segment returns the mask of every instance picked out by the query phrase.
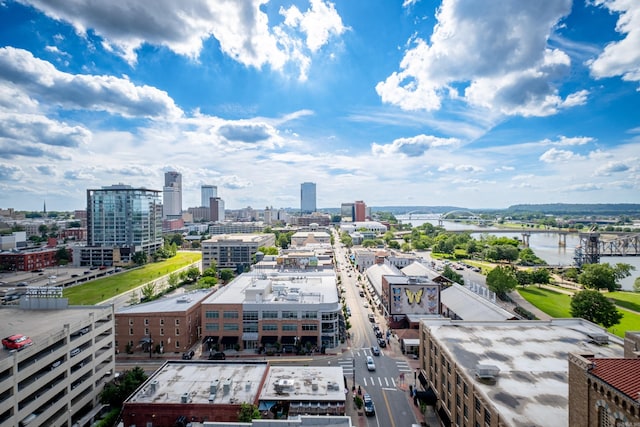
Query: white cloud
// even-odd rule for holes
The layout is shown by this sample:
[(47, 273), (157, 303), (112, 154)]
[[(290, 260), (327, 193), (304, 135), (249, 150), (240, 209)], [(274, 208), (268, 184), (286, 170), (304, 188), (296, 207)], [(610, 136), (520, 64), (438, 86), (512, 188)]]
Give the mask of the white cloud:
[(300, 79), (306, 79), (306, 73), (311, 61), (311, 55), (327, 44), (332, 36), (338, 36), (346, 30), (333, 4), (322, 0), (311, 0), (311, 9), (301, 13), (295, 6), (280, 11), (286, 16), (283, 25), (270, 27), (268, 15), (261, 9), (269, 0), (218, 0), (214, 1), (200, 0), (155, 0), (152, 7), (144, 0), (130, 0), (126, 2), (91, 2), (83, 0), (69, 0), (57, 2), (42, 0), (18, 0), (22, 3), (35, 7), (54, 19), (70, 23), (80, 35), (86, 35), (90, 29), (103, 38), (102, 44), (104, 48), (121, 56), (132, 65), (137, 61), (137, 50), (145, 43), (165, 47), (178, 54), (197, 60), (203, 46), (203, 41), (213, 37), (218, 40), (222, 52), (242, 64), (257, 68), (267, 65), (280, 72), (288, 61), (297, 65)]
[(11, 47), (2, 47), (0, 51), (0, 79), (9, 81), (33, 98), (70, 109), (82, 109), (106, 112), (127, 117), (166, 118), (174, 119), (181, 116), (182, 112), (166, 92), (150, 86), (138, 86), (126, 79), (108, 76), (72, 74), (59, 71), (49, 62), (36, 58), (28, 51)]
[(400, 64), (400, 71), (393, 72), (386, 80), (377, 84), (376, 89), (383, 102), (394, 104), (406, 110), (440, 110), (444, 98), (459, 98), (459, 88), (464, 88), (464, 100), (473, 105), (491, 109), (507, 115), (542, 116), (554, 114), (560, 109), (585, 103), (587, 93), (583, 91), (562, 98), (554, 84), (569, 68), (569, 57), (558, 49), (550, 49), (547, 44), (550, 34), (561, 19), (571, 12), (571, 0), (543, 0), (532, 2), (523, 2), (519, 0), (444, 0), (436, 16), (438, 21), (428, 42), (416, 37)]
[(595, 139), (591, 137), (573, 137), (559, 136), (558, 140), (552, 140), (546, 139), (540, 142), (544, 145), (567, 146), (576, 146), (585, 145), (591, 142), (595, 142)]
[[(618, 161), (610, 161), (600, 167), (595, 171), (595, 175), (602, 176), (609, 176), (614, 173), (625, 172), (629, 171), (630, 167), (626, 162)], [(633, 161), (637, 162), (638, 158)]]
[(581, 157), (571, 151), (565, 150), (560, 150), (555, 148), (551, 148), (541, 155), (539, 159), (540, 160), (546, 163), (568, 162), (575, 159)]
[(621, 40), (609, 43), (598, 57), (588, 62), (592, 75), (597, 78), (622, 76), (622, 80), (640, 82), (640, 2), (633, 0), (591, 0), (594, 5), (607, 8), (611, 12), (619, 14), (616, 31), (624, 36)]
[(441, 138), (433, 136), (421, 134), (410, 138), (400, 138), (395, 140), (390, 144), (381, 144), (373, 143), (371, 148), (372, 154), (386, 156), (401, 155), (409, 157), (418, 157), (424, 155), (428, 150), (436, 147), (455, 146), (460, 144), (460, 140), (453, 138)]

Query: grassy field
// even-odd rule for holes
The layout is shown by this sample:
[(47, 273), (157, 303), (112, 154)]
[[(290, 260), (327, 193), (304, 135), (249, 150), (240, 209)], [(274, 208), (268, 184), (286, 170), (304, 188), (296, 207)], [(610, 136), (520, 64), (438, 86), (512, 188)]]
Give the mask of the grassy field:
[(640, 312), (640, 293), (628, 292), (611, 292), (605, 294), (606, 297), (613, 300), (618, 306), (629, 309), (635, 311)]
[(520, 295), (532, 304), (544, 312), (555, 318), (565, 318), (572, 317), (570, 313), (570, 305), (571, 297), (568, 295), (550, 290), (533, 286), (528, 286), (526, 287), (519, 287), (517, 290)]
[(179, 252), (176, 256), (168, 260), (161, 262), (148, 264), (139, 268), (114, 275), (109, 276), (69, 288), (65, 288), (63, 292), (63, 296), (69, 299), (69, 305), (94, 305), (100, 302), (128, 291), (186, 266), (202, 259), (201, 252)]
[[(525, 288), (518, 288), (517, 291), (528, 301), (552, 317), (561, 318), (571, 317), (570, 310), (571, 296), (546, 289), (530, 286)], [(640, 315), (631, 312), (622, 308), (617, 309), (624, 315), (620, 324), (608, 328), (608, 331), (623, 338), (625, 331), (636, 331), (640, 330)], [(626, 298), (629, 304), (637, 304), (637, 299), (640, 295), (627, 292), (617, 292), (604, 294), (609, 298), (616, 299), (616, 303)]]

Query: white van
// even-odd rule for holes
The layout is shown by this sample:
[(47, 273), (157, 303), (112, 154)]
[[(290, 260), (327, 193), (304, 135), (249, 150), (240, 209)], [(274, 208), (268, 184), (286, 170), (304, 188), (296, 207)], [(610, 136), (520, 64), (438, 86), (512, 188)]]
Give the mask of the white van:
[(372, 356), (367, 356), (366, 359), (366, 363), (368, 371), (375, 371), (376, 367), (373, 359)]

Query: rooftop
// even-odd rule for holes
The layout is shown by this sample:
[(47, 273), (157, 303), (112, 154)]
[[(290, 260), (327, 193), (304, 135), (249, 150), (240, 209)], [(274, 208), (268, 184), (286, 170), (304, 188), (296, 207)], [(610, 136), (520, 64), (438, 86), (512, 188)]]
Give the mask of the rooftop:
[(259, 272), (244, 273), (215, 293), (209, 296), (203, 303), (208, 304), (254, 303), (261, 304), (265, 303), (296, 304), (334, 304), (338, 302), (335, 274), (332, 270), (310, 272), (298, 271), (293, 273), (270, 271), (266, 274)]
[(212, 292), (210, 289), (201, 289), (182, 294), (165, 297), (149, 302), (123, 307), (117, 310), (117, 314), (155, 313), (164, 312), (184, 312), (188, 310), (199, 303)]
[(205, 404), (230, 404), (253, 403), (257, 401), (260, 386), (266, 374), (268, 367), (267, 362), (241, 363), (237, 362), (187, 361), (168, 361), (151, 376), (126, 402), (155, 404), (178, 403)]
[(232, 241), (232, 242), (251, 243), (259, 243), (264, 239), (274, 235), (272, 234), (254, 234), (236, 233), (231, 234), (225, 234), (215, 235), (208, 239), (203, 241), (202, 243), (212, 243)]
[(345, 402), (344, 376), (342, 367), (324, 366), (320, 367), (306, 366), (271, 366), (260, 394), (260, 400), (266, 401), (270, 400), (275, 401), (279, 400)]
[[(606, 334), (606, 330), (581, 319), (555, 319), (548, 321), (509, 321), (483, 322), (453, 321), (449, 319), (423, 321), (432, 335), (441, 345), (442, 352), (450, 356), (451, 361), (473, 378), (476, 391), (484, 395), (486, 401), (495, 407), (506, 425), (517, 426), (557, 426), (568, 425), (568, 353), (584, 354), (588, 354), (600, 358), (623, 357), (622, 340), (612, 335)], [(498, 371), (494, 381), (480, 380), (482, 365), (496, 367)], [(593, 337), (608, 335), (608, 345), (597, 345)]]
[(506, 320), (514, 318), (515, 316), (487, 299), (473, 292), (468, 288), (455, 283), (453, 285), (441, 291), (441, 302), (461, 318), (470, 321), (495, 321)]
[(594, 366), (590, 371), (590, 373), (618, 390), (629, 397), (633, 400), (637, 400), (640, 395), (640, 359), (623, 359), (615, 358), (611, 359), (601, 358), (591, 360)]

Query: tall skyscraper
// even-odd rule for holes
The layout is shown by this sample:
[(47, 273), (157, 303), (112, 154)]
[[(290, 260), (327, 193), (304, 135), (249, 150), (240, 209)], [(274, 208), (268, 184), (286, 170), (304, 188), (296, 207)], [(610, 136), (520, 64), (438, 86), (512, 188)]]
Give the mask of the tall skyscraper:
[(366, 220), (366, 214), (367, 208), (365, 202), (361, 201), (355, 201), (354, 204), (354, 221), (358, 222), (362, 222)]
[(134, 188), (127, 185), (120, 184), (97, 189), (87, 189), (87, 240), (88, 246), (95, 247), (120, 248), (121, 258), (126, 258), (137, 252), (152, 254), (163, 246), (162, 227), (162, 216), (159, 191), (140, 188)]
[(165, 184), (163, 188), (163, 215), (165, 218), (176, 217), (180, 217), (182, 213), (182, 177), (180, 173), (173, 171), (165, 172)]
[(208, 207), (210, 204), (210, 199), (218, 196), (217, 193), (217, 186), (211, 185), (202, 185), (201, 188), (201, 206), (204, 207)]
[(223, 222), (225, 219), (225, 207), (224, 202), (221, 198), (217, 197), (210, 198), (210, 216), (211, 221), (218, 222)]
[(316, 211), (316, 184), (309, 182), (305, 182), (301, 184), (300, 201), (301, 199), (301, 213), (312, 213)]

